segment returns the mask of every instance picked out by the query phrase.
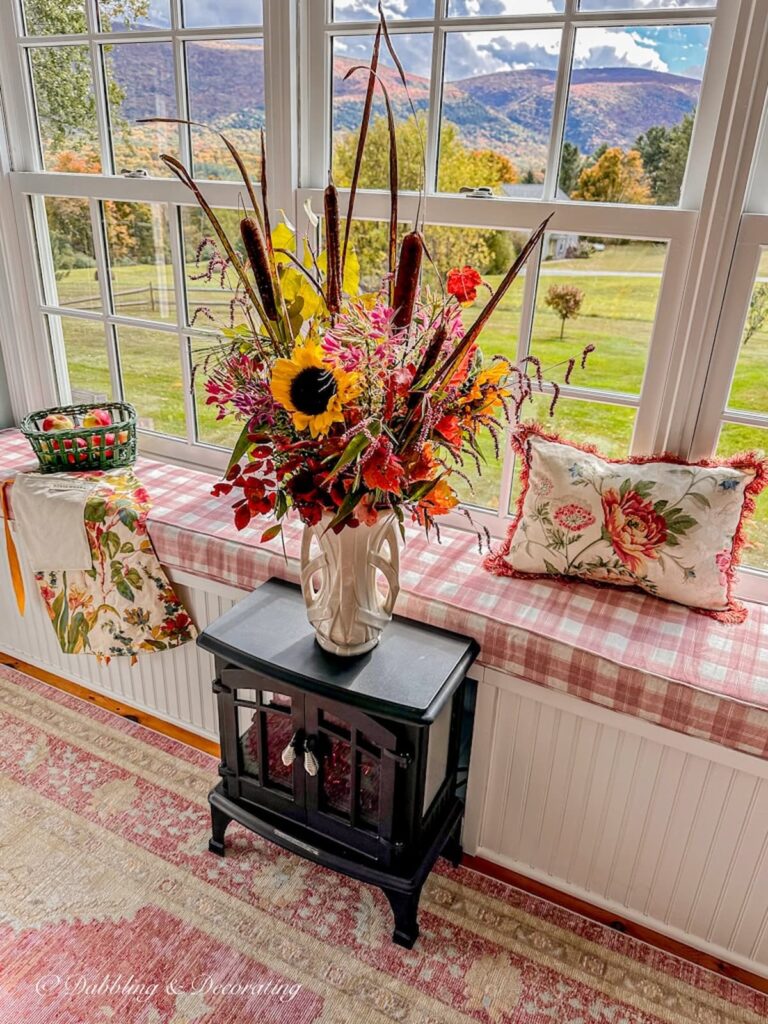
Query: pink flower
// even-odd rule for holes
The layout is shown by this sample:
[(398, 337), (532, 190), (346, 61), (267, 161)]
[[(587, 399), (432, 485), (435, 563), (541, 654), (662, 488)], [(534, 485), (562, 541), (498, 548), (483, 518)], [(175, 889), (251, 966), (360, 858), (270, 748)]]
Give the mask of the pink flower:
[(595, 518), (591, 511), (588, 507), (575, 503), (568, 503), (557, 508), (553, 515), (554, 521), (565, 530), (573, 532), (578, 532), (595, 523)]
[(719, 572), (719, 576), (721, 585), (726, 586), (728, 582), (728, 573), (731, 567), (732, 559), (732, 554), (730, 550), (726, 548), (716, 554), (715, 558), (715, 562)]

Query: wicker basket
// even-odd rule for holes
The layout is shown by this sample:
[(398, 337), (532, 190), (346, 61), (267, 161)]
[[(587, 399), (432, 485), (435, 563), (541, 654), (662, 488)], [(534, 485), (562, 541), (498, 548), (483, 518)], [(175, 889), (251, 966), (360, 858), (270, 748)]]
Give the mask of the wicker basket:
[[(135, 464), (137, 452), (136, 427), (136, 411), (132, 405), (121, 402), (102, 403), (98, 408), (107, 411), (113, 419), (108, 426), (82, 427), (82, 418), (96, 407), (92, 405), (77, 405), (56, 407), (31, 413), (22, 420), (21, 431), (29, 441), (38, 459), (41, 472), (48, 473), (67, 471), (105, 470)], [(46, 417), (58, 413), (68, 416), (75, 424), (75, 428), (52, 431), (42, 431), (42, 423)]]

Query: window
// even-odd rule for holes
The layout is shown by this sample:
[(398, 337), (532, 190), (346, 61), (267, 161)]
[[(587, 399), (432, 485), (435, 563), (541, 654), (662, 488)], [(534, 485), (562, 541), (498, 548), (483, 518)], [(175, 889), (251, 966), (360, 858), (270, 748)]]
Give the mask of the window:
[[(611, 456), (641, 449), (654, 430), (655, 396), (669, 363), (678, 287), (666, 268), (686, 259), (694, 218), (684, 186), (711, 41), (719, 16), (713, 4), (670, 5), (613, 3), (587, 4), (530, 1), (524, 3), (416, 0), (392, 5), (390, 33), (407, 78), (411, 101), (384, 45), (380, 73), (398, 117), (401, 189), (417, 192), (422, 176), (422, 146), (426, 165), (426, 237), (439, 271), (470, 262), (493, 285), (545, 212), (556, 209), (553, 227), (483, 333), (482, 349), (517, 359), (533, 356), (556, 375), (569, 356), (594, 343), (598, 348), (586, 371), (576, 370), (550, 418), (551, 388), (527, 412), (568, 436), (597, 443)], [(310, 5), (310, 39), (323, 39), (325, 88), (315, 59), (311, 104), (312, 156), (306, 180), (319, 184), (330, 161), (337, 185), (349, 185), (367, 76), (350, 70), (369, 59), (373, 47), (372, 6), (365, 0), (338, 0), (323, 13), (324, 4)], [(363, 164), (355, 234), (365, 279), (375, 281), (384, 266), (383, 223), (387, 215), (388, 164), (383, 100), (378, 95), (368, 137), (376, 140)], [(506, 445), (497, 460), (492, 441), (485, 439), (483, 474), (467, 466), (462, 495), (494, 533), (503, 530), (516, 486), (514, 459)], [(577, 315), (560, 319), (557, 306), (564, 292), (577, 295)], [(309, 200), (320, 209), (320, 189), (304, 188), (297, 207)], [(402, 216), (415, 213), (416, 197), (400, 201)], [(490, 191), (490, 198), (471, 196), (479, 187)]]
[[(741, 228), (723, 193), (745, 187), (768, 81), (758, 55), (765, 24), (754, 15), (752, 0), (415, 0), (385, 0), (391, 35), (407, 78), (410, 98), (384, 45), (380, 68), (399, 126), (402, 231), (414, 222), (425, 161), (425, 232), (439, 272), (470, 262), (493, 284), (546, 212), (555, 211), (548, 233), (481, 339), (486, 352), (539, 359), (546, 370), (591, 343), (598, 347), (587, 369), (575, 371), (550, 420), (551, 387), (535, 399), (528, 412), (566, 435), (594, 442), (611, 456), (668, 447), (697, 458), (768, 440), (768, 402), (760, 385), (768, 364), (768, 206), (768, 141), (763, 142)], [(240, 148), (255, 180), (260, 177), (260, 132), (265, 130), (273, 219), (281, 208), (301, 234), (311, 222), (307, 204), (319, 213), (328, 167), (342, 190), (349, 185), (366, 76), (350, 70), (371, 57), (377, 6), (369, 0), (120, 0), (62, 0), (59, 4), (16, 0), (0, 6), (0, 30), (6, 45), (0, 73), (11, 156), (12, 217), (17, 229), (20, 291), (29, 290), (28, 266), (40, 270), (28, 304), (34, 352), (21, 371), (13, 351), (5, 359), (30, 404), (124, 396), (138, 406), (145, 451), (220, 468), (238, 427), (216, 419), (202, 384), (205, 367), (219, 344), (216, 323), (243, 316), (206, 268), (205, 219), (159, 157), (169, 152), (192, 169), (221, 219), (236, 229), (242, 189), (218, 132), (223, 130)], [(382, 274), (388, 181), (383, 100), (378, 92), (352, 235), (368, 285)], [(468, 467), (462, 495), (495, 535), (505, 531), (518, 474), (508, 446), (486, 441), (483, 477)], [(768, 569), (762, 526), (748, 560), (758, 569)], [(190, 118), (212, 129), (153, 121), (157, 118)], [(745, 70), (741, 84), (725, 80), (730, 61)], [(747, 134), (727, 143), (726, 127), (739, 124)], [(424, 286), (439, 286), (434, 269), (426, 268)], [(701, 331), (696, 346), (686, 334), (694, 320)]]
[[(145, 448), (217, 465), (236, 428), (217, 423), (201, 386), (202, 366), (217, 341), (213, 321), (230, 319), (230, 295), (195, 262), (202, 238), (213, 232), (160, 157), (168, 153), (193, 168), (194, 175), (216, 184), (220, 217), (236, 227), (241, 183), (218, 132), (224, 130), (241, 151), (256, 182), (260, 176), (260, 133), (266, 128), (264, 27), (262, 4), (182, 0), (67, 0), (57, 5), (28, 0), (2, 6), (0, 29), (17, 43), (19, 60), (14, 77), (2, 82), (6, 103), (27, 144), (27, 171), (37, 179), (17, 194), (17, 219), (27, 226), (39, 269), (40, 350), (50, 357), (57, 393), (49, 399), (92, 401), (121, 396), (136, 405)], [(210, 126), (204, 128), (148, 118), (186, 118)], [(9, 102), (10, 80), (18, 86), (19, 103)], [(282, 160), (277, 141), (274, 165)]]

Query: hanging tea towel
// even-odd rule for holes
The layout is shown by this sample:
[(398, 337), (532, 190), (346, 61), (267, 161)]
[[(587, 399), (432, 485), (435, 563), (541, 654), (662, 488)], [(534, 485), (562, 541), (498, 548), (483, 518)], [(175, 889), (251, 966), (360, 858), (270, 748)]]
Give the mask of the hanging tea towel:
[(85, 507), (90, 494), (98, 484), (98, 480), (64, 474), (23, 473), (16, 476), (13, 486), (13, 508), (17, 533), (21, 540), (24, 554), (30, 567), (34, 572), (52, 569), (63, 571), (92, 569), (92, 553), (85, 525)]

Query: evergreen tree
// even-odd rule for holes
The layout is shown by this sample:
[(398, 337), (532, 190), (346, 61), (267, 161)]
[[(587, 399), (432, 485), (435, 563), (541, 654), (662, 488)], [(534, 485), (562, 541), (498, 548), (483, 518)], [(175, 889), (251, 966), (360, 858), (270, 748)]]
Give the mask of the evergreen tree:
[(582, 158), (578, 148), (575, 144), (565, 141), (562, 149), (559, 176), (559, 187), (569, 197), (577, 185), (582, 165)]

